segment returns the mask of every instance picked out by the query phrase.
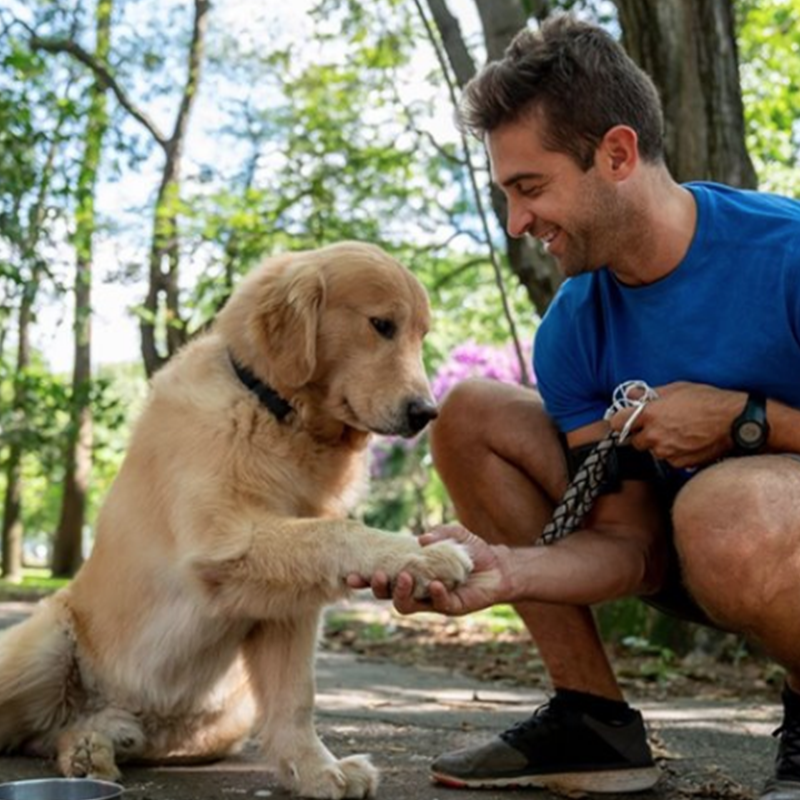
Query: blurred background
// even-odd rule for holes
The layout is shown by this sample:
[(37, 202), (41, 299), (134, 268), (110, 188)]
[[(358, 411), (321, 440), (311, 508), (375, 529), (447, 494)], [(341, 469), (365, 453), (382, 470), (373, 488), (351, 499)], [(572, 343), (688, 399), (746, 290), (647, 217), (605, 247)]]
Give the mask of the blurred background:
[[(268, 255), (354, 238), (377, 242), (407, 264), (426, 285), (436, 314), (424, 354), (437, 397), (470, 375), (535, 385), (529, 361), (537, 324), (559, 284), (558, 272), (536, 242), (506, 237), (502, 196), (490, 189), (483, 146), (458, 134), (453, 108), (463, 86), (486, 60), (497, 58), (518, 29), (565, 10), (605, 26), (653, 78), (665, 103), (668, 164), (678, 180), (707, 179), (799, 196), (800, 178), (795, 168), (800, 144), (800, 0), (296, 0), (278, 3), (248, 0), (0, 0), (0, 478), (3, 580), (0, 587), (46, 591), (68, 580), (91, 549), (95, 514), (123, 457), (129, 430), (147, 390), (147, 381), (185, 342), (204, 330), (241, 275)], [(357, 514), (374, 526), (417, 532), (452, 518), (452, 507), (431, 465), (425, 435), (414, 441), (377, 440), (371, 452), (371, 493)], [(698, 633), (656, 616), (637, 603), (620, 602), (598, 610), (606, 637), (665, 653), (698, 647)], [(510, 617), (501, 609), (495, 617), (502, 628)]]

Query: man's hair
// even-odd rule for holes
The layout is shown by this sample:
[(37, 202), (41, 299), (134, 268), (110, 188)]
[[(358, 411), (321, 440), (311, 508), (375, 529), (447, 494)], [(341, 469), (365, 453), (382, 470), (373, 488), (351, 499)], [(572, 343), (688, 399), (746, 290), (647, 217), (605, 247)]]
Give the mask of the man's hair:
[(525, 28), (514, 37), (501, 60), (488, 63), (467, 86), (459, 107), (459, 121), (462, 127), (479, 138), (506, 123), (515, 122), (529, 113), (540, 112), (545, 125), (543, 144), (547, 149), (568, 154), (586, 171), (593, 165), (595, 150), (608, 130), (619, 124), (631, 127), (638, 134), (638, 151), (644, 161), (663, 162), (663, 116), (660, 100), (653, 82), (630, 58), (616, 41), (602, 29), (565, 14), (548, 18), (537, 31)]

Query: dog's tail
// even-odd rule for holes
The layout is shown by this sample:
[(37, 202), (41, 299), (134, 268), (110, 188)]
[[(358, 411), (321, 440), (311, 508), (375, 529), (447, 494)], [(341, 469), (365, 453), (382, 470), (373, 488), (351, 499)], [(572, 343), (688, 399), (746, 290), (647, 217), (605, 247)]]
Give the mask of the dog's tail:
[(15, 750), (30, 739), (50, 739), (59, 730), (69, 713), (68, 699), (77, 677), (74, 642), (65, 606), (57, 595), (39, 604), (30, 618), (0, 633), (0, 752)]

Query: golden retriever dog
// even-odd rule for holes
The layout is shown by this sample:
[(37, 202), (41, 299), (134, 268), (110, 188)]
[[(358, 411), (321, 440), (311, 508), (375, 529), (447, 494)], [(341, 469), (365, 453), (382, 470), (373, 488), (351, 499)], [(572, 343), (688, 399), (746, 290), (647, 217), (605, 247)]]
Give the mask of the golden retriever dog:
[(39, 605), (30, 618), (0, 636), (0, 750), (53, 755), (63, 775), (115, 779), (121, 761), (182, 762), (224, 757), (252, 735), (259, 736), (265, 757), (285, 786), (303, 797), (358, 798), (375, 795), (378, 774), (366, 755), (337, 759), (318, 738), (314, 726), (314, 656), (321, 609), (346, 594), (346, 575), (409, 570), (423, 589), (434, 578), (453, 586), (465, 580), (472, 565), (466, 551), (449, 541), (422, 548), (413, 536), (370, 529), (346, 515), (365, 486), (366, 446), (371, 433), (411, 436), (437, 414), (420, 356), (430, 309), (423, 288), (410, 272), (376, 246), (345, 242), (324, 248), (272, 258), (242, 281), (208, 332), (188, 345), (156, 375), (120, 471), (98, 516), (94, 551), (70, 585)]

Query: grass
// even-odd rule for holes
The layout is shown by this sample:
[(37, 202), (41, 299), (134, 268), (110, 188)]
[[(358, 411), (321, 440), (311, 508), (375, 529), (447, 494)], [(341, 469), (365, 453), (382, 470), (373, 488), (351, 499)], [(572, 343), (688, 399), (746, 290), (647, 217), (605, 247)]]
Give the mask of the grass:
[(24, 568), (23, 573), (23, 578), (21, 582), (13, 582), (0, 578), (0, 599), (6, 600), (17, 599), (34, 599), (56, 591), (69, 583), (69, 579), (53, 578), (48, 569), (40, 568)]

